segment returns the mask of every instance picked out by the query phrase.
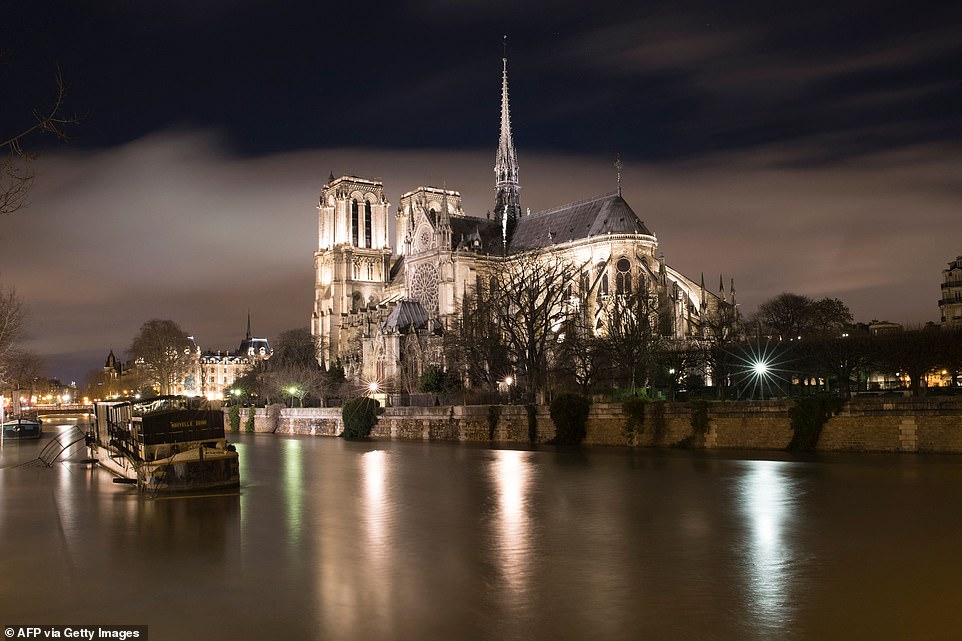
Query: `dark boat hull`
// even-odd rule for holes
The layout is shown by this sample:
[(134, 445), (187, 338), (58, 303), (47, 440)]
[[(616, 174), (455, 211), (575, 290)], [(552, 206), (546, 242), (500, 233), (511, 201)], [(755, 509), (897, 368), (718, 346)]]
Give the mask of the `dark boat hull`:
[(4, 439), (24, 440), (31, 439), (39, 439), (42, 434), (42, 426), (40, 420), (26, 419), (14, 419), (9, 421), (4, 422), (2, 427)]

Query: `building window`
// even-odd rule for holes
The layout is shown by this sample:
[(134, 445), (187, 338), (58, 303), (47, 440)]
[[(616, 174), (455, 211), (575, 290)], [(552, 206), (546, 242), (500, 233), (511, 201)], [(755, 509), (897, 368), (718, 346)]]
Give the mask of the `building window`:
[(631, 278), (631, 263), (627, 258), (623, 257), (616, 262), (617, 271), (616, 280), (616, 292), (620, 295), (627, 295), (631, 294), (632, 287)]
[(364, 229), (365, 247), (372, 248), (372, 216), (371, 205), (369, 201), (365, 201), (364, 212)]
[(352, 200), (351, 205), (351, 237), (353, 246), (358, 246), (359, 234), (359, 216), (358, 203), (356, 200)]
[(607, 273), (604, 273), (601, 278), (599, 290), (599, 297), (604, 297), (609, 295), (609, 282)]

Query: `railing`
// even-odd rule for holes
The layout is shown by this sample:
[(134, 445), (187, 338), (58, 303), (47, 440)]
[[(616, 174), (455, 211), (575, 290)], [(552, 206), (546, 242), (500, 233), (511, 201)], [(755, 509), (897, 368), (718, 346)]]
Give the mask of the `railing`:
[(42, 462), (48, 467), (52, 467), (53, 463), (69, 448), (80, 441), (85, 439), (86, 433), (78, 427), (74, 427), (65, 433), (61, 433), (53, 439), (44, 447), (37, 459)]

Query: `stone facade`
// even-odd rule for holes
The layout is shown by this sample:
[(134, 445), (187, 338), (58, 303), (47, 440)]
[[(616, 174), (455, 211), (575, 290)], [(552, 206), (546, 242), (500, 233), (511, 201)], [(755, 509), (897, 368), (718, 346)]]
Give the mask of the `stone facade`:
[(962, 254), (950, 263), (947, 269), (943, 270), (943, 281), (941, 285), (941, 298), (939, 302), (942, 328), (962, 329)]

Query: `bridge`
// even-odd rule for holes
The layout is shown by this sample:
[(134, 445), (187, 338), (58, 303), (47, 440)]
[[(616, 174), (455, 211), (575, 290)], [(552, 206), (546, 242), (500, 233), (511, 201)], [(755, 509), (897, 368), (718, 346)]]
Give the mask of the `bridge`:
[(94, 409), (93, 405), (77, 404), (36, 404), (31, 408), (31, 412), (35, 413), (38, 417), (59, 415), (60, 416), (86, 416), (94, 413)]

